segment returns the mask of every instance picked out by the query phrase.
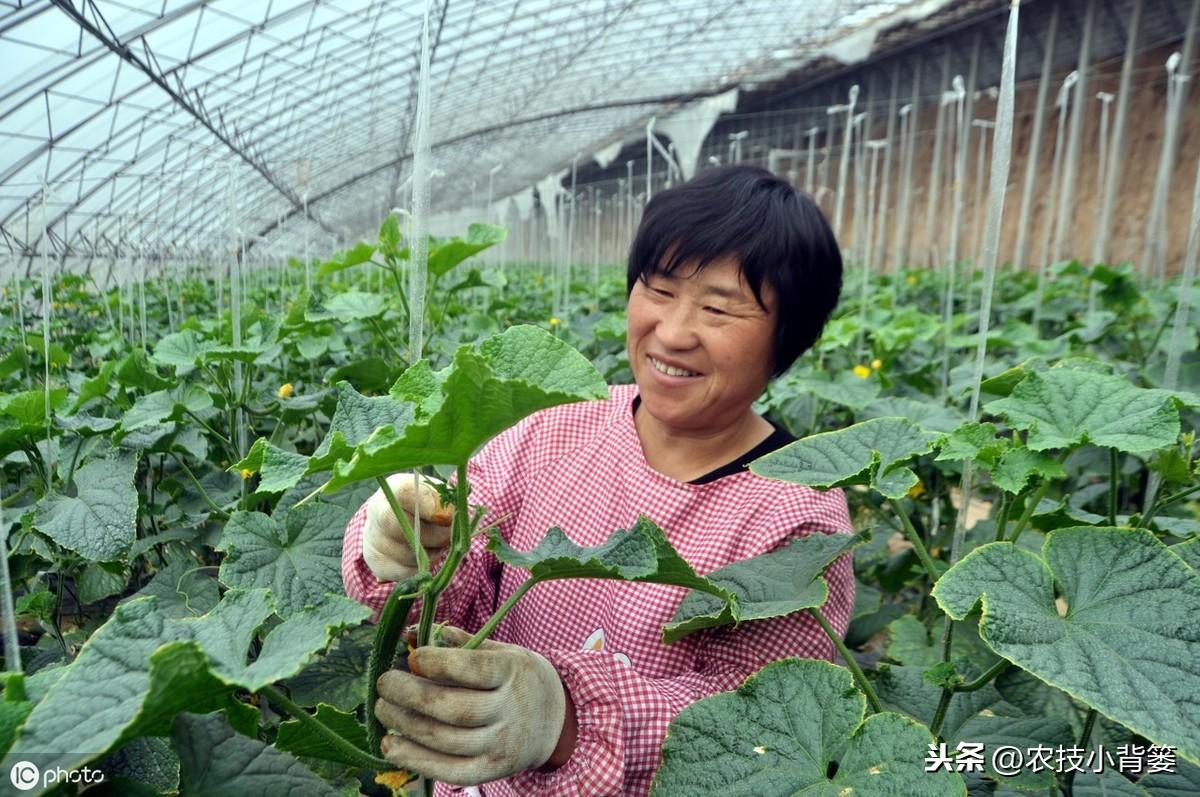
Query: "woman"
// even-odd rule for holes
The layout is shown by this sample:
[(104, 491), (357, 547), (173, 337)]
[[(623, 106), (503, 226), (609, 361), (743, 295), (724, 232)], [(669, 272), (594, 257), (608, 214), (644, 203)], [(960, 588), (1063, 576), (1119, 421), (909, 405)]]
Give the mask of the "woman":
[[(555, 525), (581, 546), (594, 546), (646, 513), (700, 574), (782, 546), (795, 536), (851, 531), (844, 495), (766, 480), (746, 470), (749, 462), (793, 439), (751, 409), (770, 379), (784, 372), (817, 338), (839, 295), (843, 266), (832, 231), (812, 200), (765, 170), (737, 166), (716, 169), (657, 195), (647, 206), (631, 249), (628, 273), (628, 352), (635, 385), (610, 386), (610, 399), (556, 407), (536, 413), (491, 441), (470, 461), (471, 503), (483, 504), (511, 546), (528, 551)], [(384, 754), (397, 765), (447, 783), (487, 784), (470, 793), (493, 795), (647, 795), (668, 724), (689, 702), (738, 687), (747, 676), (772, 661), (789, 656), (833, 659), (833, 646), (807, 613), (693, 634), (667, 648), (659, 637), (686, 592), (671, 586), (587, 580), (544, 583), (531, 590), (477, 651), (456, 649), (467, 636), (450, 627), (448, 647), (419, 649), (409, 657), (410, 672), (391, 671), (380, 678), (376, 715), (398, 734), (385, 738)], [(378, 610), (395, 580), (414, 573), (415, 561), (379, 492), (352, 519), (344, 535), (343, 574), (348, 594)], [(499, 563), (478, 538), (438, 605), (439, 622), (475, 631), (525, 578), (523, 571)], [(823, 610), (839, 633), (845, 633), (855, 596), (848, 555), (828, 570), (830, 596)], [(447, 542), (444, 528), (423, 521), (423, 541), (434, 561)], [(435, 500), (428, 494), (421, 514), (428, 520)]]

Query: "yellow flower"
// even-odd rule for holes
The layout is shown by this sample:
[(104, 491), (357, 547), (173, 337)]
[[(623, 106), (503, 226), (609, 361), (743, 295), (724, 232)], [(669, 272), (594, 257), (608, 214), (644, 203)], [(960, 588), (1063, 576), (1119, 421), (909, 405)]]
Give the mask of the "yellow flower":
[(395, 770), (375, 774), (375, 782), (379, 785), (389, 788), (393, 791), (393, 794), (400, 794), (404, 793), (404, 786), (411, 780), (413, 776), (405, 770)]
[(908, 490), (907, 496), (914, 499), (918, 498), (925, 493), (925, 486), (923, 482), (919, 480), (913, 487)]
[(278, 398), (283, 399), (290, 398), (294, 392), (294, 387), (292, 383), (285, 383), (279, 387), (277, 394)]
[(871, 369), (876, 371), (881, 369), (883, 367), (883, 363), (881, 359), (877, 358), (871, 361), (870, 365)]
[(242, 480), (248, 479), (255, 474), (253, 470), (246, 468), (241, 468), (240, 473)]
[(909, 275), (906, 279), (906, 283), (911, 286), (916, 285), (917, 283), (917, 277), (913, 275)]
[(549, 320), (549, 325), (554, 328), (560, 324), (560, 320), (556, 317), (551, 316)]
[(858, 364), (852, 369), (854, 374), (860, 378), (865, 379), (871, 375), (871, 369), (864, 365)]

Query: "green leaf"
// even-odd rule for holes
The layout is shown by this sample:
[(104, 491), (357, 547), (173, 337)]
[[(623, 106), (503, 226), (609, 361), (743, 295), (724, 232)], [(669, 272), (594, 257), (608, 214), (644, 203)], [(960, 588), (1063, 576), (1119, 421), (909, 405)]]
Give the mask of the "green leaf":
[(1170, 550), (1178, 555), (1194, 570), (1200, 574), (1200, 536), (1182, 543), (1171, 546)]
[(1030, 478), (1036, 476), (1043, 479), (1065, 478), (1066, 474), (1062, 464), (1055, 458), (1045, 453), (1027, 448), (1014, 448), (1005, 452), (991, 469), (992, 483), (1006, 492), (1016, 494), (1024, 489)]
[(463, 464), (488, 440), (533, 412), (559, 404), (608, 397), (608, 390), (601, 375), (580, 353), (543, 330), (530, 326), (516, 326), (482, 342), (477, 353), (471, 345), (460, 346), (450, 367), (434, 375), (434, 380), (425, 380), (424, 388), (435, 391), (417, 399), (417, 416), (405, 426), (389, 425), (378, 429), (359, 446), (350, 462), (337, 464), (326, 491), (360, 479), (389, 474), (415, 466), (434, 464)]
[(374, 318), (382, 315), (386, 308), (385, 297), (379, 294), (357, 291), (350, 291), (333, 296), (325, 302), (322, 307), (308, 309), (305, 315), (306, 322), (336, 321), (344, 322)]
[(92, 563), (85, 567), (76, 580), (77, 594), (81, 604), (90, 604), (123, 591), (129, 582), (130, 574), (125, 566), (106, 563)]
[(322, 503), (294, 507), (282, 515), (282, 520), (257, 512), (235, 511), (227, 523), (216, 549), (227, 553), (220, 566), (219, 579), (230, 588), (269, 587), (277, 601), (277, 612), (286, 618), (309, 606), (321, 603), (327, 594), (342, 593), (340, 568), (343, 531), (351, 515), (340, 507)]
[(1176, 761), (1175, 772), (1152, 772), (1144, 776), (1138, 783), (1153, 797), (1193, 797), (1200, 792), (1200, 767), (1184, 761)]
[(1110, 769), (1099, 773), (1088, 771), (1079, 773), (1075, 780), (1072, 793), (1074, 797), (1152, 797), (1140, 785), (1131, 782), (1120, 774)]
[(199, 357), (200, 361), (206, 364), (211, 362), (236, 361), (248, 364), (274, 364), (282, 350), (282, 344), (259, 342), (248, 342), (238, 346), (227, 345), (213, 346), (206, 349)]
[(197, 364), (197, 360), (202, 354), (213, 346), (211, 342), (202, 340), (198, 334), (190, 329), (169, 334), (159, 340), (151, 357), (152, 362), (167, 367), (174, 367), (176, 376), (183, 376), (192, 372)]
[(154, 594), (157, 599), (156, 610), (168, 617), (179, 618), (200, 616), (212, 610), (219, 603), (218, 582), (188, 557), (180, 557), (158, 572), (133, 598)]
[[(47, 408), (45, 391), (39, 388), (8, 395), (0, 395), (0, 415), (12, 417), (21, 427), (44, 430), (46, 425)], [(67, 391), (63, 388), (50, 388), (50, 405), (51, 414), (64, 403), (67, 397)]]
[(1032, 372), (1014, 388), (1011, 396), (989, 402), (985, 407), (987, 412), (1004, 416), (1014, 428), (1028, 430), (1028, 447), (1036, 451), (1054, 448), (1067, 448), (1086, 443), (1114, 448), (1128, 452), (1144, 452), (1173, 445), (1179, 434), (1179, 415), (1175, 400), (1157, 392), (1134, 387), (1124, 377), (1071, 368), (1057, 368), (1042, 372)]
[(372, 647), (376, 629), (370, 625), (353, 629), (335, 641), (328, 653), (307, 665), (301, 672), (287, 682), (291, 699), (302, 706), (313, 706), (322, 701), (342, 711), (352, 711), (365, 702), (367, 663)]
[(0, 701), (0, 755), (4, 754), (11, 748), (18, 731), (34, 708), (34, 703), (22, 700), (9, 700)]
[(213, 400), (207, 391), (195, 384), (181, 385), (152, 393), (139, 397), (125, 415), (122, 421), (122, 428), (126, 431), (132, 431), (144, 427), (165, 422), (182, 420), (187, 412), (200, 413), (213, 406)]
[(165, 390), (175, 384), (170, 380), (158, 376), (155, 368), (148, 360), (147, 355), (138, 347), (132, 351), (117, 363), (115, 373), (118, 383), (129, 388), (135, 388), (144, 393), (148, 393)]
[(381, 225), (378, 236), (380, 245), (379, 250), (385, 253), (395, 253), (398, 248), (402, 238), (399, 221), (398, 217), (393, 213), (389, 213)]
[(177, 792), (179, 784), (180, 761), (167, 739), (160, 737), (139, 737), (134, 739), (106, 759), (101, 765), (107, 781), (117, 778), (125, 778), (151, 786), (154, 793)]
[(948, 745), (956, 745), (960, 742), (983, 743), (985, 772), (991, 777), (1026, 791), (1039, 790), (1043, 791), (1055, 783), (1056, 772), (1051, 768), (1035, 771), (1027, 766), (1014, 775), (1002, 775), (995, 770), (991, 753), (1002, 746), (1016, 747), (1023, 751), (1041, 746), (1060, 748), (1069, 748), (1075, 743), (1070, 726), (1062, 718), (1048, 717), (1014, 717), (987, 715), (975, 715), (967, 720), (951, 735), (947, 735)]
[(814, 533), (795, 539), (782, 549), (735, 562), (710, 573), (707, 579), (736, 596), (736, 602), (732, 603), (710, 594), (694, 591), (686, 596), (668, 625), (663, 628), (663, 642), (668, 645), (694, 631), (726, 624), (784, 616), (800, 610), (823, 605), (828, 597), (828, 586), (821, 576), (830, 565), (842, 555), (870, 539), (870, 532), (864, 531), (854, 535)]
[[(865, 699), (854, 687), (849, 672), (824, 661), (790, 659), (772, 663), (752, 676), (734, 693), (721, 693), (687, 706), (670, 725), (663, 749), (663, 762), (652, 788), (653, 797), (688, 797), (699, 794), (758, 797), (865, 795), (903, 795), (907, 797), (966, 797), (961, 775), (943, 770), (927, 774), (923, 760), (933, 738), (926, 727), (889, 711), (864, 719)], [(832, 763), (837, 762), (836, 774), (829, 778)]]
[(376, 251), (376, 247), (366, 242), (359, 242), (351, 249), (336, 254), (328, 261), (320, 265), (318, 274), (323, 275), (337, 272), (353, 266), (368, 262), (371, 260)]
[(570, 578), (591, 578), (666, 584), (713, 592), (728, 600), (732, 594), (697, 573), (673, 548), (661, 529), (645, 516), (640, 516), (632, 528), (615, 530), (603, 544), (593, 547), (582, 547), (571, 541), (560, 528), (551, 528), (533, 550), (524, 552), (511, 548), (495, 529), (491, 529), (488, 547), (501, 562), (528, 570), (536, 582)]
[(997, 430), (994, 424), (969, 422), (961, 425), (950, 434), (943, 437), (937, 444), (939, 451), (935, 461), (947, 461), (980, 460), (985, 465), (991, 465), (1009, 445), (1009, 441), (996, 437)]
[(19, 617), (23, 616), (36, 618), (45, 621), (49, 621), (55, 609), (56, 603), (55, 594), (42, 587), (36, 591), (25, 594), (15, 600), (15, 614)]
[(898, 489), (905, 484), (915, 484), (915, 475), (905, 475), (901, 463), (931, 450), (939, 435), (920, 429), (904, 418), (878, 418), (859, 423), (842, 430), (817, 434), (791, 443), (751, 463), (750, 470), (761, 476), (823, 489), (856, 484), (870, 484), (891, 498), (902, 497), (908, 488)]
[(880, 380), (871, 378), (863, 379), (849, 371), (842, 371), (835, 376), (824, 372), (815, 372), (789, 381), (788, 386), (814, 395), (821, 399), (840, 406), (845, 406), (855, 410), (860, 410), (869, 405), (878, 397), (881, 389)]
[(53, 493), (38, 503), (34, 526), (57, 543), (92, 561), (125, 561), (135, 538), (138, 498), (133, 484), (137, 463), (137, 455), (126, 452), (120, 452), (112, 456), (87, 462), (78, 469), (74, 480), (79, 492), (73, 497)]
[[(359, 764), (306, 725), (295, 719), (291, 719), (280, 724), (275, 746), (279, 749), (296, 755), (337, 762), (358, 768)], [(369, 753), (366, 729), (357, 719), (354, 714), (341, 711), (325, 703), (319, 703), (315, 712), (317, 720), (365, 753)]]
[(428, 269), (430, 274), (439, 277), (474, 255), (504, 241), (508, 235), (504, 226), (477, 223), (468, 226), (468, 234), (465, 240), (457, 237), (438, 242), (430, 248), (428, 259)]
[(358, 444), (370, 437), (377, 428), (385, 426), (404, 426), (413, 419), (413, 407), (388, 396), (367, 398), (363, 396), (347, 383), (341, 381), (338, 385), (338, 403), (328, 431), (312, 456), (308, 457), (281, 449), (264, 438), (257, 439), (242, 460), (230, 466), (229, 471), (236, 472), (245, 469), (262, 474), (256, 493), (274, 493), (291, 489), (307, 475), (327, 471), (339, 460), (350, 460)]
[(180, 759), (180, 793), (195, 797), (242, 797), (249, 795), (268, 797), (339, 797), (339, 792), (290, 755), (260, 741), (240, 735), (233, 730), (224, 716), (218, 713), (202, 715), (187, 713), (176, 718), (171, 734), (172, 744)]
[[(1175, 745), (1186, 759), (1200, 762), (1200, 711), (1195, 710), (1200, 687), (1200, 628), (1194, 620), (1200, 613), (1200, 575), (1188, 567), (1149, 531), (1099, 527), (1079, 527), (1056, 530), (1047, 535), (1041, 557), (1007, 543), (990, 543), (974, 550), (939, 579), (932, 593), (946, 614), (960, 620), (982, 600), (981, 636), (996, 653), (1159, 744)], [(1055, 581), (1068, 608), (1060, 617), (1055, 604)]]
[(157, 610), (155, 597), (144, 597), (118, 606), (108, 621), (91, 635), (74, 662), (51, 687), (30, 716), (9, 756), (0, 765), (5, 770), (26, 755), (38, 754), (46, 767), (76, 768), (139, 735), (164, 733), (177, 713), (187, 710), (241, 709), (231, 696), (236, 688), (255, 691), (267, 684), (294, 676), (341, 628), (363, 621), (371, 611), (347, 598), (332, 596), (321, 605), (301, 612), (276, 625), (266, 636), (256, 661), (245, 662), (255, 633), (272, 614), (271, 598), (267, 590), (230, 590), (213, 610), (201, 617), (177, 619)]

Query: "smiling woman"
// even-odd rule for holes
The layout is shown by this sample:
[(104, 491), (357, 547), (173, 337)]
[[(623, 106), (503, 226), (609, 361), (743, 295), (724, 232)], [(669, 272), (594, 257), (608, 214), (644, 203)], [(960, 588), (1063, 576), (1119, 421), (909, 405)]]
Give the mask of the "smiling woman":
[(685, 480), (708, 471), (769, 438), (774, 428), (750, 408), (771, 377), (785, 371), (815, 340), (838, 300), (843, 266), (832, 231), (811, 199), (768, 172), (751, 167), (736, 166), (715, 170), (652, 199), (631, 249), (628, 276), (628, 355), (642, 402), (635, 422), (648, 461), (661, 472)]
[[(556, 527), (576, 546), (599, 546), (616, 529), (631, 528), (643, 514), (661, 525), (670, 544), (700, 574), (785, 546), (798, 537), (852, 532), (844, 494), (770, 480), (748, 471), (748, 463), (790, 442), (791, 437), (751, 410), (766, 385), (812, 344), (837, 301), (843, 267), (832, 232), (810, 199), (762, 169), (735, 167), (715, 170), (653, 198), (630, 250), (627, 345), (636, 385), (610, 386), (608, 399), (542, 409), (493, 439), (469, 462), (470, 499), (486, 508), (484, 518), (514, 550), (531, 551)], [(490, 644), (476, 649), (419, 648), (409, 657), (410, 672), (391, 671), (379, 680), (375, 716), (392, 731), (381, 751), (394, 765), (444, 782), (480, 786), (484, 795), (646, 795), (661, 760), (662, 741), (669, 721), (693, 701), (738, 687), (754, 670), (786, 656), (833, 659), (834, 646), (811, 615), (800, 613), (699, 632), (666, 646), (660, 635), (685, 596), (679, 587), (588, 579), (537, 584), (494, 627)], [(412, 553), (380, 492), (347, 525), (341, 567), (348, 594), (374, 608), (383, 606), (398, 572), (411, 572)], [(437, 604), (435, 620), (476, 633), (500, 606), (523, 594), (526, 570), (499, 560), (478, 536)], [(837, 634), (845, 634), (855, 596), (849, 556), (842, 556), (826, 573), (830, 593), (822, 611)], [(425, 523), (420, 532), (431, 563), (443, 556), (433, 524)], [(468, 635), (450, 627), (443, 638), (452, 648)]]

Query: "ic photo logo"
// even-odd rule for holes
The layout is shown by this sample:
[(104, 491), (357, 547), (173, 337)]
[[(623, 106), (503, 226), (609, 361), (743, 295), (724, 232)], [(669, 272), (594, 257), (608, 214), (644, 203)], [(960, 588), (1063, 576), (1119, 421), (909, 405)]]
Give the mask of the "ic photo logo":
[(43, 768), (27, 760), (17, 761), (10, 769), (9, 777), (12, 784), (18, 791), (30, 791), (40, 787), (44, 789), (59, 783), (84, 784), (94, 784), (102, 782), (105, 777), (104, 770), (87, 766), (74, 770), (67, 770), (61, 767)]
[(40, 783), (40, 769), (34, 764), (27, 761), (19, 761), (14, 764), (10, 770), (10, 780), (13, 786), (22, 791), (26, 791), (34, 789)]

